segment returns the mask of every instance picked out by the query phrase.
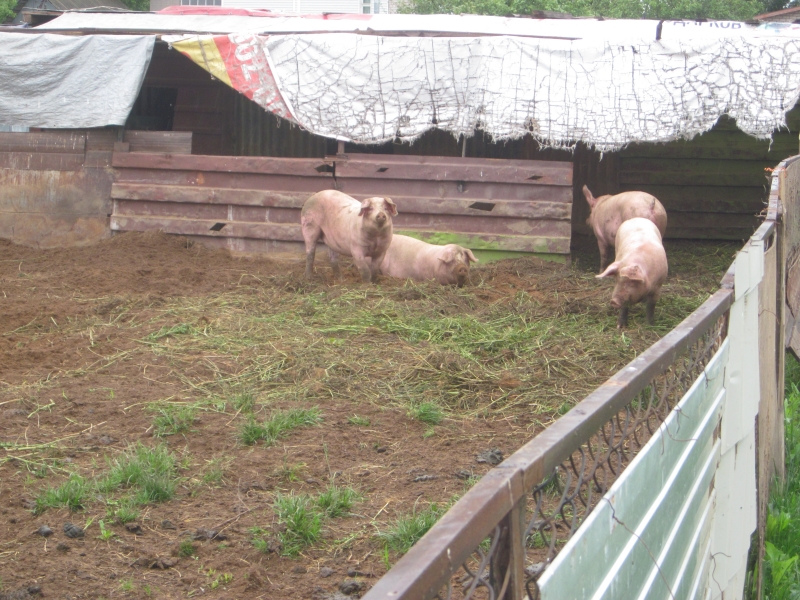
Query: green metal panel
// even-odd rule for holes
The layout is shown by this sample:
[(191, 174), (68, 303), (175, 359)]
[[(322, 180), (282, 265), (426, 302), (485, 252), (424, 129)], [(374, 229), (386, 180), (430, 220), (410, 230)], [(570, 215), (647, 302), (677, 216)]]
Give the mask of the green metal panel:
[(721, 384), (729, 350), (727, 341), (662, 426), (612, 487), (575, 536), (565, 547), (539, 581), (542, 600), (593, 598), (621, 599), (670, 597), (668, 588), (690, 589), (701, 574), (706, 555), (695, 552), (694, 546), (708, 537), (709, 513), (705, 510), (709, 503), (711, 483), (719, 457), (719, 442), (714, 437), (725, 395)]

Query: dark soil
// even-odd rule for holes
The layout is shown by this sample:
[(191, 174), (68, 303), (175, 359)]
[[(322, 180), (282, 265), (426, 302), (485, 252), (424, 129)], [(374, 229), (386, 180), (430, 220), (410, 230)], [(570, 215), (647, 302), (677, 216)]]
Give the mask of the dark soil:
[[(589, 246), (572, 268), (526, 259), (482, 266), (473, 272), (472, 286), (457, 290), (386, 280), (376, 287), (362, 284), (351, 267), (343, 283), (334, 284), (323, 262), (314, 281), (304, 283), (302, 257), (239, 258), (161, 234), (124, 234), (90, 247), (42, 251), (0, 242), (0, 598), (169, 598), (207, 596), (223, 598), (341, 598), (362, 595), (386, 570), (383, 544), (376, 534), (391, 527), (395, 519), (434, 502), (446, 503), (466, 489), (465, 479), (492, 469), (491, 450), (498, 449), (506, 457), (566, 409), (552, 399), (568, 396), (566, 408), (674, 325), (713, 289), (738, 245), (675, 245), (671, 268), (675, 301), (664, 300), (659, 328), (634, 327), (644, 314), (632, 313), (632, 328), (623, 334), (615, 330), (608, 283), (594, 281), (597, 258)], [(455, 319), (467, 314), (478, 318), (505, 308), (572, 320), (576, 315), (597, 324), (597, 337), (581, 336), (583, 347), (557, 348), (561, 362), (542, 368), (512, 348), (460, 351), (447, 341), (415, 340), (372, 324), (318, 333), (298, 330), (295, 342), (281, 315), (315, 318), (304, 313), (310, 301), (363, 307), (419, 305), (421, 313), (441, 302), (441, 312)], [(91, 479), (109, 468), (107, 462), (138, 441), (149, 447), (165, 442), (180, 462), (178, 488), (173, 500), (143, 505), (134, 523), (116, 522), (103, 498), (94, 493), (79, 511), (51, 507), (37, 515), (33, 508), (43, 490), (61, 485), (72, 471)], [(276, 494), (319, 494), (331, 481), (356, 489), (363, 497), (347, 516), (323, 521), (322, 538), (295, 557), (282, 556), (274, 501)], [(256, 419), (297, 406), (320, 408), (324, 421), (318, 426), (296, 429), (273, 445), (242, 445), (237, 436), (246, 417), (230, 400), (240, 382), (256, 397)], [(198, 404), (195, 422), (183, 433), (155, 438), (153, 403)], [(446, 419), (435, 427), (410, 416), (414, 390), (444, 407)], [(263, 552), (253, 545), (252, 527), (262, 528), (269, 543)], [(266, 375), (268, 353), (283, 357), (276, 375)], [(224, 330), (231, 345), (257, 338), (258, 345), (228, 348), (215, 333)], [(192, 335), (159, 334), (179, 323)], [(266, 321), (278, 334), (271, 340), (259, 329)], [(181, 542), (192, 542), (195, 554), (181, 555)], [(104, 540), (98, 521), (114, 535)], [(222, 475), (212, 478), (212, 465), (218, 465)]]

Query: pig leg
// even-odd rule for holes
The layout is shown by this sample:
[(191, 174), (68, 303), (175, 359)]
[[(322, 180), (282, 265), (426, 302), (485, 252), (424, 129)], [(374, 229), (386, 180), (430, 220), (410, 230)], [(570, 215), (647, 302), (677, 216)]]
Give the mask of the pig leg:
[(380, 272), (380, 267), (383, 262), (386, 253), (384, 252), (383, 254), (373, 257), (370, 264), (371, 282), (376, 283)]
[(372, 278), (372, 272), (370, 262), (363, 252), (359, 251), (354, 251), (352, 256), (355, 264), (361, 275), (363, 282), (371, 282)]
[(628, 305), (624, 304), (619, 310), (618, 323), (617, 327), (620, 329), (628, 326)]
[(601, 237), (597, 239), (599, 249), (600, 257), (600, 272), (602, 273), (605, 269), (608, 263), (608, 257), (607, 246), (605, 242)]
[(654, 312), (656, 301), (655, 296), (648, 296), (646, 302), (646, 316), (648, 325), (654, 325)]
[(302, 223), (302, 231), (305, 243), (306, 255), (306, 261), (305, 278), (309, 281), (312, 277), (317, 242), (322, 233), (321, 228), (317, 227), (309, 223)]
[(334, 277), (337, 280), (341, 280), (342, 278), (340, 266), (338, 260), (338, 254), (330, 248), (328, 252), (332, 268)]

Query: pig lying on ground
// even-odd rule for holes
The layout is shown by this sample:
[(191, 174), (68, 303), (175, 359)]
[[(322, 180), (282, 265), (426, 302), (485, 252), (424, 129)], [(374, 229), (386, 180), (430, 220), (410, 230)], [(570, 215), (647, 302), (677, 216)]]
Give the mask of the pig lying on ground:
[(617, 231), (615, 247), (617, 259), (602, 273), (597, 278), (616, 276), (616, 284), (612, 295), (611, 304), (614, 308), (619, 310), (618, 328), (627, 326), (628, 306), (646, 300), (647, 323), (652, 325), (654, 321), (654, 311), (655, 305), (660, 296), (661, 287), (667, 277), (668, 265), (660, 231), (653, 222), (648, 219), (638, 217), (624, 221)]
[(592, 229), (597, 239), (601, 260), (600, 269), (601, 273), (608, 263), (608, 250), (614, 246), (618, 228), (623, 222), (635, 217), (647, 218), (656, 225), (663, 238), (667, 225), (667, 214), (662, 204), (653, 196), (647, 193), (639, 191), (624, 192), (616, 195), (606, 195), (595, 198), (585, 184), (582, 190), (592, 212), (586, 222)]
[(305, 202), (301, 212), (301, 224), (306, 250), (306, 263), (305, 278), (311, 279), (317, 242), (327, 244), (335, 278), (341, 276), (338, 261), (338, 254), (352, 256), (364, 282), (376, 281), (379, 270), (392, 238), (392, 216), (398, 215), (396, 207), (391, 198), (371, 197), (360, 202), (336, 190), (326, 190), (313, 195)]
[(470, 250), (454, 244), (449, 244), (444, 246), (434, 245), (403, 235), (393, 235), (389, 249), (380, 268), (382, 274), (403, 279), (408, 278), (421, 281), (433, 279), (444, 285), (454, 284), (461, 288), (469, 276), (470, 261), (479, 262)]

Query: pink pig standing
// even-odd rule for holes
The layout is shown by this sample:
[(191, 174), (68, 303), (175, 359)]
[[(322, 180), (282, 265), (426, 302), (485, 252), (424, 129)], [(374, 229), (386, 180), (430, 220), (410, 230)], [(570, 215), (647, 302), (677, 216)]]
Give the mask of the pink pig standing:
[(646, 304), (647, 324), (652, 325), (654, 321), (654, 310), (656, 302), (660, 297), (661, 287), (667, 277), (668, 265), (660, 231), (650, 219), (636, 217), (623, 222), (618, 229), (615, 242), (616, 260), (596, 278), (603, 278), (616, 275), (616, 282), (611, 301), (612, 307), (619, 310), (618, 328), (627, 326), (629, 306), (644, 300)]
[(443, 285), (454, 284), (461, 288), (469, 276), (470, 261), (479, 262), (470, 250), (454, 244), (450, 244), (442, 246), (430, 244), (407, 236), (397, 234), (393, 237), (388, 251), (381, 266), (381, 274), (403, 279), (408, 278), (421, 281), (426, 280), (435, 280)]
[(623, 222), (635, 217), (647, 218), (656, 225), (663, 239), (667, 225), (667, 214), (662, 204), (653, 195), (639, 191), (629, 191), (614, 195), (606, 195), (595, 198), (585, 184), (582, 190), (592, 212), (586, 222), (592, 229), (597, 239), (601, 262), (600, 268), (601, 273), (608, 263), (608, 250), (615, 245), (615, 240), (619, 227)]
[(317, 242), (327, 244), (335, 278), (339, 278), (341, 274), (338, 262), (338, 255), (352, 256), (364, 282), (376, 281), (380, 266), (389, 247), (393, 235), (392, 216), (398, 215), (396, 206), (390, 198), (376, 197), (368, 198), (360, 202), (346, 194), (333, 190), (326, 190), (313, 195), (304, 203), (301, 213), (301, 224), (306, 250), (306, 263), (305, 278), (311, 279)]

